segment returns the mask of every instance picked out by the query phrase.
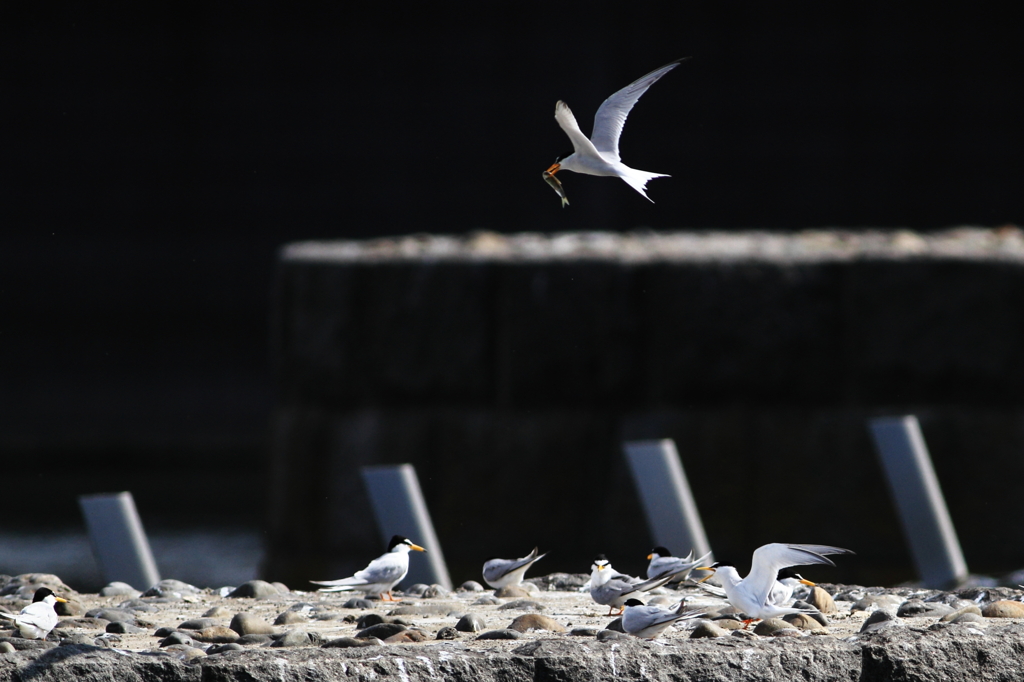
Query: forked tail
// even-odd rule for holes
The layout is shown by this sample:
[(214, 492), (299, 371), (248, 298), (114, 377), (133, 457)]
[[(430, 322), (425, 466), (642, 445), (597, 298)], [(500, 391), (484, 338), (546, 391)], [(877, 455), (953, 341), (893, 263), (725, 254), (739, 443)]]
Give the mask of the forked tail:
[(652, 173), (626, 167), (624, 174), (620, 176), (623, 180), (638, 192), (651, 203), (655, 203), (646, 194), (645, 189), (647, 182), (654, 178), (667, 177), (671, 176), (664, 174)]

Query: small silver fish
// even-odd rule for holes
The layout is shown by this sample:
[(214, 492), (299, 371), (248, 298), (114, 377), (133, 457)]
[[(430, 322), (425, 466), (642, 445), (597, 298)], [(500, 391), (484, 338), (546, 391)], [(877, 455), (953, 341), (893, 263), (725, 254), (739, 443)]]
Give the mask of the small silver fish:
[(543, 171), (542, 176), (543, 178), (556, 192), (560, 196), (563, 208), (569, 204), (566, 194), (562, 185), (555, 175), (547, 171)]

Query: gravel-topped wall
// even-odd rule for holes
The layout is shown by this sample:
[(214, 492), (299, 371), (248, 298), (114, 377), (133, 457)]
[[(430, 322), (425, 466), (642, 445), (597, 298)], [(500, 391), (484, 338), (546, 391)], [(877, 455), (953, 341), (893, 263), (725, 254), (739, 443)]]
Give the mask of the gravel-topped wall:
[(622, 568), (640, 570), (650, 543), (618, 446), (626, 438), (675, 437), (716, 554), (743, 557), (761, 543), (781, 540), (839, 544), (859, 551), (836, 579), (885, 584), (914, 577), (864, 424), (869, 415), (918, 413), (972, 571), (1006, 572), (1023, 564), (1024, 509), (1016, 502), (1024, 461), (1024, 236), (1016, 228), (955, 230), (932, 234), (904, 232), (704, 233), (418, 236), (363, 242), (299, 243), (282, 249), (273, 332), (280, 400), (274, 421), (267, 577), (293, 582), (339, 576), (380, 552), (379, 542), (355, 467), (361, 463), (415, 463), (455, 580), (473, 576), (487, 555), (520, 555), (535, 545), (555, 549), (547, 570), (584, 571), (595, 552), (609, 553)]

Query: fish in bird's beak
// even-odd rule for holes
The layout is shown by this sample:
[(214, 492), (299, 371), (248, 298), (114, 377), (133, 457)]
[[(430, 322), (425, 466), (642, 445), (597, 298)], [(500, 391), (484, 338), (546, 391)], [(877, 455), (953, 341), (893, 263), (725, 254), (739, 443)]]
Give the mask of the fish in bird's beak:
[(411, 544), (410, 547), (413, 550), (421, 552), (425, 552), (428, 551), (424, 548), (420, 546), (415, 544)]
[(566, 193), (559, 180), (555, 177), (554, 172), (557, 172), (559, 166), (558, 162), (551, 167), (554, 171), (550, 169), (543, 172), (542, 177), (556, 192), (560, 196), (563, 208), (569, 204)]

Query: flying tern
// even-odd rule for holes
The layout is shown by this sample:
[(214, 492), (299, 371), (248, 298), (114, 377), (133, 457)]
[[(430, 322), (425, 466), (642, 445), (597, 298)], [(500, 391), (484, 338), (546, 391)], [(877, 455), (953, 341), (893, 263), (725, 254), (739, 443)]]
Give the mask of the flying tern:
[(59, 619), (54, 607), (57, 602), (66, 602), (67, 600), (56, 596), (49, 588), (41, 587), (35, 591), (32, 603), (21, 610), (19, 614), (0, 613), (0, 617), (13, 621), (22, 638), (44, 640), (57, 624)]
[(547, 554), (538, 554), (538, 548), (534, 548), (530, 554), (525, 557), (513, 560), (494, 558), (488, 559), (483, 566), (483, 577), (487, 584), (496, 589), (512, 585), (519, 585), (522, 581), (525, 573), (533, 563), (543, 558)]
[(805, 613), (805, 609), (782, 606), (771, 601), (771, 592), (776, 585), (779, 571), (785, 567), (817, 564), (836, 565), (825, 555), (855, 554), (849, 550), (832, 546), (772, 543), (758, 548), (753, 554), (750, 572), (743, 579), (731, 564), (720, 562), (695, 569), (714, 571), (721, 579), (726, 597), (730, 604), (747, 615), (747, 624), (758, 619), (764, 619), (796, 613)]
[(364, 569), (355, 573), (352, 577), (329, 581), (311, 581), (312, 583), (329, 587), (329, 589), (320, 589), (319, 592), (336, 592), (356, 590), (371, 594), (379, 594), (381, 601), (396, 601), (391, 594), (392, 589), (403, 580), (408, 572), (410, 551), (427, 552), (424, 548), (401, 536), (395, 534), (389, 543), (388, 552), (375, 559)]
[(654, 202), (646, 195), (645, 188), (648, 180), (669, 175), (632, 169), (620, 161), (619, 141), (625, 121), (634, 105), (650, 86), (682, 62), (685, 58), (674, 61), (647, 74), (608, 97), (600, 106), (595, 116), (593, 131), (590, 140), (583, 134), (573, 114), (566, 103), (560, 100), (556, 103), (555, 118), (572, 143), (574, 150), (572, 154), (558, 160), (543, 173), (543, 177), (561, 197), (563, 208), (568, 202), (564, 191), (554, 175), (562, 169), (589, 175), (619, 177), (648, 200)]

